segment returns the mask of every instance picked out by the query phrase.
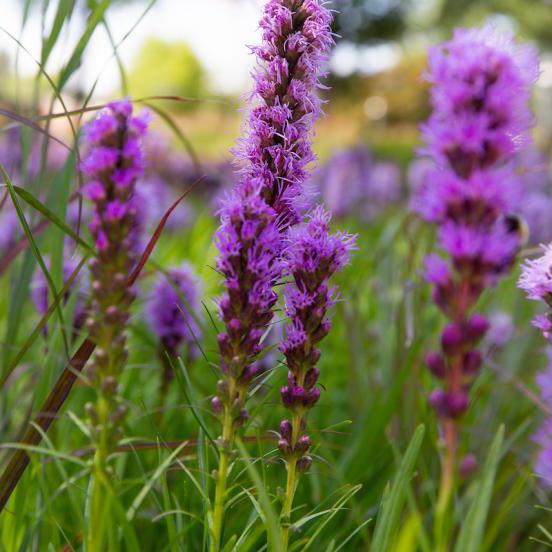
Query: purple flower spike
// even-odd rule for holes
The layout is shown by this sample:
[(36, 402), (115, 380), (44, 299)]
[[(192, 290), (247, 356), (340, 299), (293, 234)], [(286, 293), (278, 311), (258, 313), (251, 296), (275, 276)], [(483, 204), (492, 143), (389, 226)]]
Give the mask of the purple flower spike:
[[(320, 391), (316, 386), (320, 370), (316, 367), (320, 354), (317, 344), (328, 334), (330, 324), (327, 314), (336, 301), (336, 291), (328, 286), (328, 282), (332, 275), (343, 268), (349, 261), (350, 253), (355, 247), (355, 236), (341, 233), (330, 233), (329, 224), (330, 216), (319, 206), (310, 215), (308, 222), (292, 231), (290, 237), (290, 245), (286, 252), (285, 264), (294, 281), (285, 287), (286, 313), (290, 319), (285, 331), (285, 338), (280, 347), (287, 361), (289, 385), (281, 388), (282, 403), (295, 414), (303, 418), (319, 399)], [(288, 443), (292, 453), (287, 455), (296, 459), (305, 457), (310, 445), (296, 447), (300, 443), (311, 443), (305, 434)], [(288, 438), (281, 433), (282, 440)]]
[(258, 63), (254, 73), (255, 87), (249, 99), (250, 109), (245, 134), (234, 153), (244, 162), (240, 176), (231, 193), (225, 198), (219, 211), (221, 223), (215, 238), (219, 253), (217, 268), (225, 279), (225, 290), (219, 302), (219, 310), (226, 329), (218, 337), (222, 371), (225, 378), (233, 380), (233, 385), (225, 386), (219, 397), (225, 405), (224, 415), (238, 411), (236, 400), (243, 407), (248, 386), (258, 372), (258, 365), (253, 372), (247, 367), (257, 362), (257, 356), (262, 350), (262, 339), (272, 319), (277, 296), (274, 287), (287, 269), (283, 258), (287, 229), (300, 221), (305, 204), (304, 184), (308, 175), (308, 166), (314, 159), (311, 143), (312, 127), (321, 110), (316, 93), (332, 41), (330, 12), (315, 0), (268, 0), (260, 24), (262, 31), (262, 44), (252, 48)]
[(110, 450), (116, 441), (116, 429), (123, 420), (123, 405), (117, 406), (117, 381), (127, 356), (125, 345), (125, 327), (129, 316), (128, 309), (135, 295), (125, 284), (135, 259), (135, 230), (137, 226), (136, 212), (133, 196), (135, 181), (143, 174), (144, 164), (141, 143), (146, 131), (148, 116), (144, 113), (133, 117), (131, 100), (126, 99), (109, 103), (84, 130), (86, 153), (82, 161), (81, 169), (88, 179), (84, 194), (91, 200), (93, 207), (90, 229), (96, 243), (97, 255), (90, 263), (92, 301), (88, 323), (90, 338), (96, 345), (96, 353), (91, 373), (94, 386), (98, 395), (98, 401), (110, 406), (97, 411), (91, 404), (88, 410), (94, 439), (102, 439), (103, 446)]
[[(529, 131), (533, 120), (528, 104), (532, 86), (538, 74), (538, 57), (532, 47), (516, 43), (512, 35), (487, 25), (479, 28), (456, 30), (452, 39), (430, 50), (428, 79), (431, 84), (432, 115), (421, 130), (427, 146), (422, 152), (432, 158), (418, 162), (411, 175), (413, 192), (412, 207), (426, 220), (437, 225), (441, 254), (431, 254), (426, 260), (425, 278), (433, 285), (433, 300), (450, 321), (442, 331), (441, 339), (444, 367), (433, 356), (429, 368), (442, 381), (444, 388), (433, 391), (430, 402), (440, 417), (454, 419), (464, 413), (469, 403), (469, 389), (482, 364), (482, 356), (475, 348), (489, 330), (489, 322), (483, 315), (471, 313), (482, 292), (493, 285), (510, 270), (521, 245), (520, 233), (509, 214), (516, 209), (524, 191), (513, 164), (513, 154), (529, 143)], [(535, 275), (543, 267), (534, 265), (534, 275), (524, 279), (521, 285), (540, 298), (547, 282)]]

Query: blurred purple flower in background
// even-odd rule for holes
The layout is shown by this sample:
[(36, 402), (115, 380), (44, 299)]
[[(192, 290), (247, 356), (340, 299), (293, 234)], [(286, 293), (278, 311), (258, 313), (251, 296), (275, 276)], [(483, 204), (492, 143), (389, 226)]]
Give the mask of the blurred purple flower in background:
[[(422, 129), (427, 146), (424, 151), (430, 155), (435, 165), (433, 169), (420, 165), (411, 171), (416, 191), (412, 204), (422, 217), (437, 225), (439, 244), (449, 258), (432, 255), (426, 261), (426, 279), (432, 283), (434, 301), (451, 321), (441, 334), (441, 352), (432, 352), (427, 357), (427, 364), (432, 373), (444, 382), (444, 388), (432, 392), (430, 401), (439, 416), (452, 421), (468, 409), (470, 387), (481, 366), (483, 356), (475, 347), (488, 330), (489, 322), (481, 315), (470, 312), (484, 289), (494, 285), (511, 267), (521, 243), (520, 235), (511, 228), (507, 215), (515, 210), (523, 194), (521, 183), (514, 170), (512, 154), (529, 142), (528, 130), (533, 121), (528, 102), (532, 85), (537, 77), (539, 64), (535, 50), (529, 46), (516, 44), (511, 34), (498, 32), (494, 27), (487, 25), (480, 28), (455, 30), (452, 40), (430, 49), (428, 80), (433, 84), (431, 91), (432, 114)], [(448, 423), (445, 427), (449, 452), (454, 458), (457, 437), (454, 424)]]
[(549, 410), (546, 418), (533, 437), (533, 441), (538, 445), (539, 449), (534, 468), (536, 475), (541, 478), (544, 486), (548, 489), (552, 489), (552, 384), (552, 347), (548, 346), (546, 352), (548, 359), (547, 366), (544, 371), (537, 375), (536, 380), (538, 386), (540, 390), (540, 396), (544, 406)]
[(167, 274), (159, 273), (149, 295), (145, 310), (146, 319), (151, 330), (159, 338), (161, 349), (174, 357), (179, 355), (183, 347), (187, 348), (188, 356), (195, 358), (198, 352), (197, 341), (201, 339), (201, 329), (198, 323), (201, 314), (200, 303), (202, 292), (202, 284), (193, 267), (189, 262), (183, 262), (180, 266), (168, 269)]
[[(67, 303), (71, 295), (76, 295), (73, 311), (72, 329), (76, 331), (80, 329), (85, 321), (87, 313), (87, 302), (83, 293), (85, 288), (82, 283), (84, 280), (81, 272), (73, 282), (66, 293), (63, 298), (63, 304)], [(31, 284), (31, 298), (36, 309), (39, 315), (44, 315), (53, 301), (53, 298), (44, 273), (40, 267), (36, 267)], [(65, 256), (63, 263), (62, 270), (63, 286), (68, 281), (71, 275), (78, 266), (78, 260), (70, 256)], [(46, 258), (45, 261), (47, 267), (50, 271), (50, 260)], [(44, 326), (43, 331), (45, 336), (47, 333), (47, 326)]]
[(150, 292), (145, 309), (145, 317), (150, 328), (159, 341), (159, 356), (163, 366), (161, 393), (165, 393), (174, 376), (172, 363), (184, 350), (185, 354), (185, 362), (192, 361), (197, 357), (199, 352), (198, 343), (201, 339), (202, 333), (199, 323), (201, 319), (200, 303), (202, 292), (202, 284), (194, 269), (190, 263), (184, 261), (180, 266), (169, 269), (166, 274), (158, 273), (154, 284)]
[(390, 206), (398, 202), (401, 198), (401, 176), (399, 166), (389, 161), (375, 161), (373, 155), (367, 146), (360, 144), (345, 150), (337, 151), (320, 167), (315, 172), (311, 180), (311, 184), (315, 191), (320, 193), (322, 201), (335, 217), (342, 217), (352, 215), (356, 215), (367, 221), (372, 219)]

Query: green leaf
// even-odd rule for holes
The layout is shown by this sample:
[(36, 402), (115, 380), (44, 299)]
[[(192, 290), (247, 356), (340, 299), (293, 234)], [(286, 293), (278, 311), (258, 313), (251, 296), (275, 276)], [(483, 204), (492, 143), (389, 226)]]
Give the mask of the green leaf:
[(91, 252), (94, 252), (94, 248), (84, 240), (59, 217), (41, 202), (31, 193), (24, 189), (14, 185), (13, 188), (17, 194), (19, 196), (27, 203), (40, 213), (70, 237), (76, 242)]
[(75, 4), (75, 0), (60, 0), (48, 38), (43, 40), (42, 52), (41, 53), (41, 64), (45, 65), (53, 48), (56, 43), (64, 23), (67, 20), (71, 17)]
[(420, 425), (416, 430), (400, 465), (396, 476), (392, 486), (388, 494), (383, 498), (380, 514), (377, 519), (374, 536), (370, 550), (374, 552), (385, 552), (390, 550), (394, 539), (400, 527), (400, 516), (406, 497), (408, 486), (414, 470), (424, 436), (425, 430), (424, 426)]
[(83, 53), (90, 39), (96, 28), (102, 21), (105, 13), (111, 2), (111, 0), (103, 0), (102, 2), (98, 3), (90, 15), (88, 19), (86, 27), (69, 60), (60, 73), (58, 84), (58, 88), (61, 90), (68, 80), (80, 65)]
[(504, 434), (504, 426), (500, 426), (491, 446), (482, 474), (479, 480), (475, 483), (476, 493), (460, 532), (455, 548), (455, 552), (471, 552), (480, 550), (483, 539), (485, 525), (491, 500), (495, 477), (500, 457), (500, 452), (502, 445)]
[(264, 523), (266, 527), (268, 544), (268, 549), (272, 552), (284, 551), (280, 530), (280, 526), (278, 517), (261, 478), (257, 471), (249, 459), (247, 450), (240, 439), (238, 437), (236, 444), (242, 459), (246, 463), (246, 468), (257, 492), (258, 500), (264, 516)]

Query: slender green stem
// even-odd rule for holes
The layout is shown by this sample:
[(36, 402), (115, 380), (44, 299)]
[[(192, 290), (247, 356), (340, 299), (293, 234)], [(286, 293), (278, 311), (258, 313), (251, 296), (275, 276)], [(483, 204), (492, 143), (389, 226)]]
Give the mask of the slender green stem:
[[(297, 464), (297, 460), (294, 456), (288, 459), (286, 466), (287, 476), (286, 489), (280, 519), (282, 540), (284, 547), (284, 551), (288, 551), (289, 533), (289, 528), (291, 524), (291, 513), (295, 494), (298, 482), (298, 476), (296, 468)], [(296, 443), (300, 435), (301, 427), (301, 416), (295, 415), (292, 420), (292, 432), (291, 443), (293, 447)]]
[(447, 552), (449, 549), (449, 534), (452, 497), (454, 492), (456, 464), (456, 453), (458, 437), (458, 429), (455, 420), (446, 420), (444, 424), (445, 447), (445, 455), (442, 462), (441, 478), (438, 497), (435, 514), (435, 526), (434, 524), (436, 552)]
[(228, 470), (230, 461), (230, 457), (235, 435), (233, 419), (229, 407), (224, 407), (222, 439), (222, 443), (220, 449), (220, 454), (219, 465), (217, 475), (214, 506), (213, 510), (210, 552), (219, 552), (221, 545), (221, 539), (227, 482)]
[(89, 531), (87, 539), (87, 552), (100, 552), (105, 550), (105, 541), (106, 531), (104, 520), (110, 520), (109, 509), (110, 496), (109, 489), (107, 467), (107, 459), (109, 455), (109, 438), (107, 425), (109, 417), (109, 401), (102, 395), (98, 396), (97, 411), (100, 432), (98, 436), (97, 446), (93, 463), (93, 480)]

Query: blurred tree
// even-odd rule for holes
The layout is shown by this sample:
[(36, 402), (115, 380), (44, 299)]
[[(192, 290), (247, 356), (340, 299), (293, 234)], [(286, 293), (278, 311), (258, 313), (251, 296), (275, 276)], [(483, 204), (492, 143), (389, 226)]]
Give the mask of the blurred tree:
[[(129, 90), (134, 97), (140, 97), (156, 95), (174, 95), (197, 98), (204, 94), (206, 89), (204, 69), (196, 56), (187, 44), (183, 42), (166, 42), (160, 39), (151, 37), (143, 44), (142, 48), (129, 73)], [(189, 106), (195, 104), (179, 104)]]
[(413, 0), (333, 0), (333, 7), (336, 11), (334, 26), (334, 31), (344, 39), (359, 44), (379, 42), (397, 38), (406, 30), (406, 16)]

